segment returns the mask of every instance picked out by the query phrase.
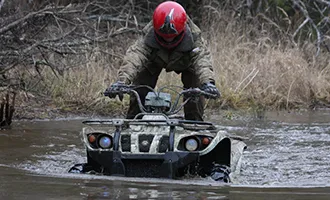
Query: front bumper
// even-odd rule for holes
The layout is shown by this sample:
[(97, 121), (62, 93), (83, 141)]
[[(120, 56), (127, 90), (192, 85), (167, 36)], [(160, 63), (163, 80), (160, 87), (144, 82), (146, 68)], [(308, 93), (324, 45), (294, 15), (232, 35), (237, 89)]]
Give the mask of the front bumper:
[(112, 175), (132, 177), (152, 177), (159, 178), (161, 177), (174, 179), (183, 175), (182, 171), (191, 164), (195, 164), (200, 160), (199, 153), (187, 152), (167, 152), (163, 154), (124, 154), (119, 151), (87, 151), (88, 156), (88, 160), (87, 165), (84, 165), (83, 172), (87, 172), (93, 170), (102, 173), (106, 175)]

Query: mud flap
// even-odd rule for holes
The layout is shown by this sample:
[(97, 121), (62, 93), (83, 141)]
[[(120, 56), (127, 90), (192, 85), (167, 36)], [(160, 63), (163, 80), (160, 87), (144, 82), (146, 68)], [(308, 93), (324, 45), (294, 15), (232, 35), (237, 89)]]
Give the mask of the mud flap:
[(176, 152), (166, 152), (164, 156), (164, 161), (161, 167), (162, 171), (161, 170), (160, 175), (161, 177), (173, 179), (177, 177), (178, 175), (177, 176), (178, 169), (188, 166), (191, 162), (192, 163), (199, 159), (199, 154), (197, 153), (192, 153), (186, 152), (188, 153), (183, 153), (183, 152), (179, 154)]
[(121, 176), (125, 176), (126, 172), (125, 174), (125, 167), (121, 159), (121, 152), (117, 151), (114, 151), (113, 154), (113, 158), (112, 163), (113, 161), (111, 168), (111, 173), (112, 175)]
[(125, 176), (125, 167), (121, 159), (121, 152), (118, 151), (104, 152), (101, 153), (97, 151), (88, 151), (87, 154), (88, 154), (87, 165), (85, 166), (90, 166), (95, 170), (106, 175), (110, 175)]

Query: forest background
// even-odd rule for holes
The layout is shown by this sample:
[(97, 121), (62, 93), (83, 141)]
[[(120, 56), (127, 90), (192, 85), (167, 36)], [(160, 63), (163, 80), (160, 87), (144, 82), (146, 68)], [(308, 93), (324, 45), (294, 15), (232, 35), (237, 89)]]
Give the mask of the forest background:
[[(127, 97), (122, 102), (104, 97), (102, 93), (116, 78), (116, 74), (127, 49), (141, 34), (142, 28), (151, 20), (153, 11), (162, 0), (129, 0), (125, 1), (111, 0), (0, 0), (0, 95), (3, 99), (0, 110), (0, 120), (3, 125), (12, 121), (8, 118), (49, 118), (61, 116), (63, 113), (112, 116), (124, 114), (129, 101)], [(250, 110), (312, 109), (330, 106), (330, 1), (326, 0), (178, 0), (186, 9), (189, 15), (200, 27), (212, 53), (217, 85), (223, 96), (215, 101), (210, 100), (206, 106), (218, 111), (231, 109)], [(174, 73), (162, 73), (157, 85), (163, 85), (168, 81), (172, 84), (181, 85), (180, 76)]]

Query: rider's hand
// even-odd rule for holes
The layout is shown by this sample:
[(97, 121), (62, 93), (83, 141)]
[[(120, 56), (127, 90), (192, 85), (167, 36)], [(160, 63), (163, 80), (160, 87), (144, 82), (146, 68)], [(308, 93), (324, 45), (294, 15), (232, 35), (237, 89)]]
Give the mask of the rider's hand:
[(121, 90), (121, 88), (125, 87), (126, 86), (124, 82), (118, 81), (114, 83), (110, 86), (110, 87), (106, 89), (105, 94), (110, 98), (115, 98), (118, 94), (119, 99), (122, 100), (123, 98), (123, 94)]
[(213, 94), (209, 96), (205, 96), (206, 98), (210, 98), (215, 99), (220, 97), (221, 95), (219, 91), (213, 83), (209, 82), (208, 83), (204, 83), (201, 88), (204, 92), (211, 94)]

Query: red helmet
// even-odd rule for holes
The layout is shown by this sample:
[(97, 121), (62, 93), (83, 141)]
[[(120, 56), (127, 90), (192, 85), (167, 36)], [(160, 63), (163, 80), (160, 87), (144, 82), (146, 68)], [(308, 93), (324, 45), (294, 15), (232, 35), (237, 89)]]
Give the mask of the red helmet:
[(163, 46), (167, 48), (172, 48), (178, 45), (182, 40), (185, 34), (187, 17), (186, 12), (180, 4), (173, 1), (167, 1), (158, 5), (154, 12), (153, 17), (153, 25), (156, 35), (156, 40)]

